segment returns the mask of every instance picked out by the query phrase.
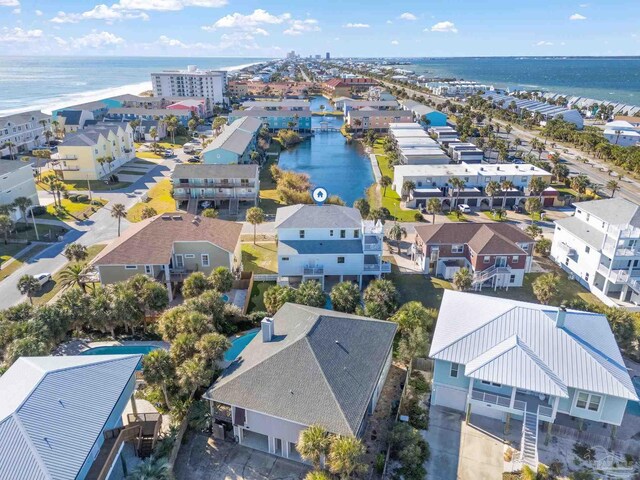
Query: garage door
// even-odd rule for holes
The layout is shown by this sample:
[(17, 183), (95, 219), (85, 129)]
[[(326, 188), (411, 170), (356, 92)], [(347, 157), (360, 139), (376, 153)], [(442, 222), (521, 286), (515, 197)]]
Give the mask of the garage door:
[(438, 405), (462, 411), (465, 410), (467, 395), (467, 391), (448, 387), (441, 385), (435, 385), (432, 397), (432, 403)]

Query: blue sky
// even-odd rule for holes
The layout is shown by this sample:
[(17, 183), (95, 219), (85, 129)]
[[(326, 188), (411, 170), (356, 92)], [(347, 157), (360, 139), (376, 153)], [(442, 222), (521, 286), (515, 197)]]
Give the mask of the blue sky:
[(539, 55), (640, 55), (640, 0), (515, 0), (432, 0), (428, 1), (346, 0), (284, 1), (224, 0), (119, 0), (115, 3), (96, 3), (92, 0), (0, 0), (0, 53), (21, 55), (93, 55), (281, 57), (291, 48), (304, 55), (331, 52), (332, 56), (422, 56)]

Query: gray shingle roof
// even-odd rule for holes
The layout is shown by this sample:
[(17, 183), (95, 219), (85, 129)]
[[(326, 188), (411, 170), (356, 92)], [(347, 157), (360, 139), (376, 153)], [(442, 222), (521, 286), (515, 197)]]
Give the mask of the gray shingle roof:
[(637, 401), (637, 396), (610, 327), (604, 314), (567, 310), (563, 327), (556, 326), (558, 308), (549, 306), (447, 290), (444, 294), (429, 355), (433, 358), (465, 365), (465, 375), (484, 380), (524, 389), (567, 397), (568, 387)]
[(574, 206), (602, 220), (614, 225), (625, 225), (630, 224), (640, 228), (640, 207), (632, 202), (618, 197), (613, 198), (574, 203)]
[(597, 249), (602, 248), (604, 237), (604, 233), (598, 230), (592, 225), (590, 225), (581, 219), (574, 216), (563, 218), (555, 221), (556, 225), (567, 230), (567, 231), (587, 244)]
[(367, 412), (367, 407), (391, 349), (396, 328), (394, 323), (327, 310), (286, 303), (274, 316), (274, 340), (264, 343), (260, 334), (253, 339), (204, 396), (208, 399), (285, 419), (304, 425), (321, 424), (331, 432), (342, 435), (357, 435)]
[(247, 117), (243, 117), (235, 121), (230, 125), (207, 146), (202, 153), (205, 154), (210, 151), (221, 149), (230, 151), (239, 155), (244, 154), (262, 124), (259, 119)]
[(141, 355), (107, 355), (99, 356), (20, 357), (0, 379), (0, 475), (2, 479), (68, 480), (75, 479), (140, 361)]
[(301, 240), (280, 240), (278, 243), (278, 255), (314, 254), (358, 254), (363, 252), (362, 240), (329, 240), (323, 241)]
[(292, 206), (282, 207), (277, 209), (275, 224), (275, 228), (360, 228), (362, 224), (362, 218), (358, 209), (350, 207), (334, 205), (322, 205), (301, 204)]
[(173, 173), (172, 178), (240, 178), (246, 178), (251, 179), (256, 177), (258, 166), (251, 164), (177, 164)]

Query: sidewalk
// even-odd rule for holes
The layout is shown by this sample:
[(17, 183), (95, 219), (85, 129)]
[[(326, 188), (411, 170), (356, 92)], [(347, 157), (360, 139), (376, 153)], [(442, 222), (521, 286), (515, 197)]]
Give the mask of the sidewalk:
[(374, 176), (377, 185), (379, 183), (382, 176), (377, 160), (376, 154), (370, 152), (369, 156), (371, 163)]

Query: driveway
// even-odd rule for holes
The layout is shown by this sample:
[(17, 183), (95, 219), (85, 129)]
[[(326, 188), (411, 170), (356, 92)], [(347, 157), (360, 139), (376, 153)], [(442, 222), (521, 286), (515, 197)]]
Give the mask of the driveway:
[(502, 440), (489, 434), (484, 430), (472, 425), (466, 425), (462, 413), (440, 407), (434, 406), (430, 411), (429, 431), (423, 432), (424, 439), (430, 444), (431, 457), (426, 466), (427, 471), (439, 480), (493, 480), (502, 478), (503, 468), (503, 444)]
[(196, 434), (191, 437), (187, 443), (182, 446), (175, 466), (175, 472), (177, 480), (296, 480), (304, 478), (308, 471), (308, 467), (227, 441), (215, 440), (203, 434)]

